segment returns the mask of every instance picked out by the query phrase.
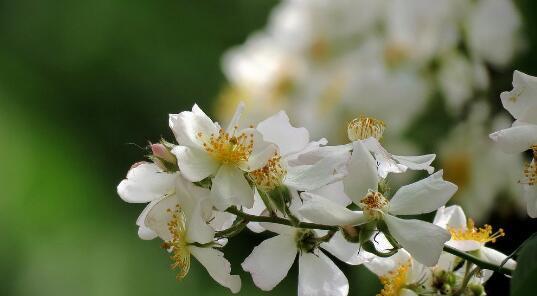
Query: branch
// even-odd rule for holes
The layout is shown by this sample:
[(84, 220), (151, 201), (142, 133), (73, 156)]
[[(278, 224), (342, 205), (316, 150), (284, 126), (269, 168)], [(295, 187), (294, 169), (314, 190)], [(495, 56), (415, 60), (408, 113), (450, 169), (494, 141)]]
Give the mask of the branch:
[(512, 275), (513, 270), (493, 264), (489, 262), (483, 260), (477, 257), (462, 251), (456, 249), (449, 246), (445, 245), (443, 249), (445, 252), (450, 253), (468, 261), (473, 263), (482, 269), (486, 269), (501, 273), (505, 275)]
[(296, 226), (290, 221), (286, 219), (278, 217), (259, 216), (247, 214), (239, 210), (235, 207), (230, 207), (225, 211), (235, 215), (245, 220), (253, 222), (263, 222), (272, 223), (290, 226), (299, 228), (312, 229), (338, 231), (340, 227), (336, 226), (324, 225), (320, 224), (304, 222), (299, 222)]

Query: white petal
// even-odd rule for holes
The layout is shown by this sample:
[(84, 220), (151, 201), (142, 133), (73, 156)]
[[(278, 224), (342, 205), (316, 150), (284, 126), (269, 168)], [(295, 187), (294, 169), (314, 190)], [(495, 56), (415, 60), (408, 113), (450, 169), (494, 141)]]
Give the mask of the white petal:
[(385, 215), (384, 220), (386, 223), (391, 234), (417, 261), (427, 266), (434, 266), (438, 261), (443, 249), (444, 243), (450, 239), (450, 233), (440, 227), (430, 223), (414, 219), (408, 220), (401, 219), (390, 215)]
[(518, 71), (514, 71), (513, 78), (513, 90), (501, 93), (500, 97), (504, 108), (510, 112), (515, 119), (531, 122), (537, 125), (537, 119), (535, 113), (531, 114), (528, 111), (532, 108), (535, 112), (535, 108), (537, 105), (537, 78)]
[(149, 228), (144, 226), (139, 226), (138, 232), (138, 236), (142, 239), (145, 240), (151, 240), (159, 236), (153, 231)]
[(495, 141), (501, 150), (507, 153), (519, 153), (528, 150), (533, 145), (537, 142), (537, 124), (524, 124), (515, 126), (495, 132), (490, 134), (490, 138)]
[(296, 230), (294, 227), (280, 224), (263, 222), (259, 222), (260, 226), (266, 230), (279, 234), (291, 236), (295, 236)]
[(447, 245), (464, 252), (473, 251), (480, 249), (482, 245), (480, 242), (472, 240), (453, 240), (453, 239), (449, 241), (445, 244)]
[(236, 293), (240, 291), (241, 285), (241, 278), (237, 275), (230, 275), (231, 270), (231, 266), (228, 260), (224, 258), (223, 253), (215, 249), (211, 248), (202, 248), (191, 246), (190, 249), (191, 253), (206, 269), (212, 278), (221, 285), (230, 289), (232, 293)]
[[(326, 145), (328, 141), (324, 138), (319, 139), (321, 140), (309, 142), (303, 149), (297, 152), (285, 155), (285, 158), (288, 163), (292, 166), (296, 165), (300, 165), (307, 164), (302, 162), (299, 158), (301, 155), (309, 153), (316, 150), (320, 148), (320, 146)], [(350, 152), (349, 155), (350, 157)]]
[(295, 128), (290, 124), (288, 116), (284, 111), (281, 111), (276, 114), (266, 119), (258, 124), (257, 128), (261, 133), (265, 140), (276, 144), (279, 148), (281, 155), (285, 156), (303, 149), (309, 143), (309, 132), (304, 128)]
[[(493, 249), (486, 247), (482, 247), (480, 251), (479, 252), (479, 257), (485, 260), (486, 261), (496, 265), (500, 265), (507, 257), (507, 255)], [(513, 270), (515, 270), (517, 265), (515, 260), (509, 259), (504, 265), (503, 267)]]
[[(254, 197), (254, 203), (252, 208), (250, 209), (243, 209), (244, 212), (248, 214), (259, 216), (260, 215), (264, 212), (266, 208), (257, 190), (255, 190)], [(260, 233), (264, 231), (265, 229), (257, 222), (248, 222), (247, 226), (250, 230), (256, 233)]]
[(176, 156), (179, 168), (183, 176), (191, 182), (198, 182), (214, 174), (217, 170), (220, 164), (212, 157), (204, 151), (196, 148), (191, 148), (184, 146), (177, 146), (172, 149), (172, 153)]
[(145, 218), (144, 224), (157, 234), (161, 239), (165, 241), (169, 241), (172, 237), (172, 236), (168, 228), (168, 223), (172, 218), (172, 213), (169, 212), (168, 209), (173, 210), (180, 204), (179, 200), (176, 195), (171, 195), (163, 198), (154, 204), (149, 210)]
[(187, 223), (187, 240), (190, 242), (197, 242), (203, 244), (213, 241), (214, 237), (214, 231), (206, 222), (202, 217), (202, 205), (203, 201), (196, 203)]
[(266, 165), (268, 160), (273, 157), (278, 150), (277, 146), (264, 140), (260, 132), (252, 128), (248, 128), (241, 131), (240, 133), (245, 133), (253, 136), (253, 145), (252, 152), (248, 160), (246, 167), (240, 167), (246, 171), (252, 171), (260, 168)]
[[(527, 205), (527, 211), (528, 215), (532, 218), (537, 218), (537, 185), (529, 185), (527, 184), (523, 186), (524, 192), (524, 197), (526, 201)], [(535, 160), (532, 161), (535, 162)]]
[(348, 294), (349, 288), (348, 280), (338, 267), (325, 255), (321, 251), (317, 251), (315, 254), (309, 253), (302, 253), (299, 257), (299, 268), (298, 291), (298, 296), (345, 296)]
[(159, 198), (159, 199), (153, 201), (148, 204), (144, 209), (137, 219), (136, 223), (139, 227), (138, 232), (139, 237), (144, 240), (151, 240), (159, 236), (158, 235), (158, 234), (145, 225), (145, 222), (147, 215), (154, 205), (155, 205), (163, 198)]
[(457, 229), (466, 229), (467, 225), (467, 220), (465, 214), (463, 210), (459, 205), (454, 205), (447, 207), (443, 206), (438, 209), (434, 219), (432, 223), (446, 229), (449, 227)]
[(370, 153), (362, 143), (361, 141), (355, 141), (353, 144), (353, 150), (349, 165), (348, 166), (348, 175), (343, 179), (344, 185), (344, 189), (348, 196), (357, 204), (358, 204), (363, 197), (367, 194), (368, 190), (372, 190), (376, 191), (378, 187), (378, 178), (376, 162), (375, 161)]
[(331, 183), (317, 189), (309, 191), (310, 193), (318, 195), (325, 197), (338, 204), (345, 207), (351, 204), (352, 202), (351, 200), (344, 191), (344, 186), (342, 181), (336, 181), (338, 182)]
[(219, 128), (197, 105), (193, 105), (192, 112), (184, 111), (178, 114), (170, 114), (169, 119), (169, 124), (179, 144), (191, 147), (197, 147), (201, 149), (202, 142), (197, 138), (198, 133), (202, 133), (204, 137), (208, 137), (212, 134), (218, 134)]
[(419, 295), (414, 292), (415, 291), (408, 289), (404, 288), (399, 292), (398, 296), (417, 296)]
[(156, 164), (144, 162), (131, 168), (127, 174), (127, 178), (120, 182), (117, 188), (117, 191), (120, 197), (125, 201), (131, 203), (146, 203), (161, 197), (172, 191), (175, 185), (176, 173), (171, 173), (163, 172)]
[(237, 106), (237, 107), (233, 116), (230, 122), (226, 131), (228, 134), (232, 134), (234, 130), (238, 128), (239, 122), (243, 112), (244, 112), (245, 106), (244, 102), (241, 101)]
[(431, 166), (431, 163), (436, 159), (436, 154), (426, 154), (428, 155), (412, 156), (403, 156), (393, 155), (391, 156), (401, 164), (407, 167), (412, 170), (426, 170), (430, 174), (434, 172), (434, 167)]
[(252, 252), (245, 260), (242, 264), (243, 269), (251, 274), (253, 280), (256, 286), (265, 291), (270, 291), (285, 278), (295, 259), (297, 252), (296, 244), (292, 236), (284, 235), (278, 235), (264, 241), (254, 248)]
[(331, 146), (326, 146), (317, 148), (299, 155), (296, 160), (290, 162), (291, 165), (297, 165), (314, 164), (323, 159), (329, 157), (349, 157), (351, 151), (353, 146), (352, 144), (345, 144), (347, 145)]
[(364, 145), (369, 151), (373, 153), (378, 166), (378, 175), (382, 178), (386, 178), (389, 173), (402, 173), (406, 171), (407, 167), (403, 165), (396, 162), (391, 154), (386, 150), (385, 150), (377, 139), (371, 137), (362, 141)]
[(330, 253), (340, 260), (348, 264), (353, 265), (358, 265), (364, 263), (366, 260), (361, 256), (359, 256), (360, 249), (360, 245), (357, 243), (350, 243), (345, 239), (339, 230), (332, 238), (329, 242), (320, 244), (322, 248)]
[(442, 179), (443, 171), (439, 171), (426, 178), (414, 183), (402, 187), (398, 190), (390, 201), (390, 205), (389, 212), (396, 215), (409, 215), (427, 213), (434, 211), (445, 204), (455, 193), (458, 190), (456, 185)]
[(306, 165), (290, 167), (287, 168), (287, 173), (284, 180), (284, 184), (296, 190), (305, 191), (313, 190), (342, 179), (344, 175), (342, 173), (338, 173), (338, 169), (343, 166), (346, 158), (330, 157), (332, 158), (325, 158), (313, 165)]
[(321, 196), (309, 193), (302, 193), (302, 197), (304, 198), (304, 205), (297, 211), (307, 219), (313, 222), (328, 225), (359, 225), (368, 221), (362, 211), (352, 211), (344, 207)]
[(234, 205), (239, 206), (244, 206), (250, 209), (253, 205), (254, 200), (253, 198), (254, 192), (245, 178), (243, 173), (240, 169), (231, 166), (223, 165), (218, 170), (213, 180), (211, 191), (211, 198), (215, 207), (219, 210), (224, 210), (230, 206)]
[(236, 216), (230, 213), (226, 212), (217, 211), (213, 211), (213, 217), (207, 221), (210, 221), (209, 224), (214, 230), (219, 231), (229, 228), (233, 223), (236, 218)]
[(399, 266), (408, 262), (411, 258), (410, 254), (406, 251), (404, 249), (400, 249), (397, 253), (389, 257), (379, 257), (370, 253), (367, 254), (371, 256), (372, 259), (365, 263), (364, 264), (370, 271), (374, 273), (378, 276), (383, 276), (399, 267)]

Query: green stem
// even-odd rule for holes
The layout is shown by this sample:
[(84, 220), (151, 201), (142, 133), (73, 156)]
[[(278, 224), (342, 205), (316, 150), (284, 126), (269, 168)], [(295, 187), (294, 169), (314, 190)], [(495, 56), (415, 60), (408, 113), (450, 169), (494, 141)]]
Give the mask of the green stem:
[(445, 245), (443, 249), (445, 252), (450, 253), (468, 261), (474, 264), (482, 269), (486, 269), (494, 271), (501, 273), (505, 275), (512, 275), (513, 270), (493, 264), (485, 261), (477, 257), (462, 251), (456, 249), (449, 246)]
[(229, 207), (226, 211), (239, 217), (245, 220), (255, 222), (263, 222), (272, 223), (290, 226), (299, 228), (312, 229), (327, 230), (338, 231), (340, 227), (336, 226), (324, 225), (320, 224), (304, 222), (299, 222), (296, 226), (290, 221), (284, 218), (276, 217), (258, 216), (247, 214), (241, 211), (234, 207)]
[(457, 296), (462, 295), (463, 292), (465, 291), (468, 284), (471, 279), (480, 269), (480, 268), (476, 266), (476, 267), (470, 270), (471, 266), (469, 262), (467, 262), (467, 270), (466, 270), (464, 278), (460, 288), (453, 294), (453, 296)]

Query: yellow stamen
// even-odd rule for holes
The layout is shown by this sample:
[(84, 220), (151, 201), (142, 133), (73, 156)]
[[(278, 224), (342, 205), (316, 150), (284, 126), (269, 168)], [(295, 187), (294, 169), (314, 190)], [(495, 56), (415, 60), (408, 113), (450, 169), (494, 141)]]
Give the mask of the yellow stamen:
[(361, 116), (360, 118), (356, 118), (351, 121), (348, 125), (347, 129), (348, 137), (351, 141), (363, 140), (368, 138), (373, 137), (379, 140), (382, 138), (383, 133), (385, 129), (385, 125), (383, 121), (374, 118)]
[(393, 270), (384, 276), (380, 277), (381, 284), (385, 285), (377, 296), (398, 296), (400, 292), (406, 285), (407, 275), (410, 269), (411, 264), (409, 260), (407, 263), (400, 265), (397, 269)]
[(249, 134), (243, 133), (236, 135), (238, 127), (236, 126), (231, 134), (220, 128), (218, 135), (212, 134), (208, 137), (199, 131), (196, 136), (203, 142), (203, 148), (216, 160), (223, 164), (236, 165), (243, 161), (247, 161), (253, 149), (253, 134)]
[(172, 269), (180, 269), (175, 279), (179, 280), (183, 279), (188, 273), (190, 266), (190, 252), (186, 236), (187, 232), (185, 222), (185, 216), (180, 206), (177, 204), (175, 210), (167, 209), (167, 212), (171, 214), (172, 218), (168, 223), (168, 229), (172, 236), (171, 240), (163, 243), (162, 247), (171, 251), (171, 258), (173, 262), (171, 266)]
[(453, 240), (470, 240), (477, 241), (483, 243), (491, 242), (494, 243), (500, 237), (505, 236), (505, 231), (501, 228), (493, 233), (492, 226), (486, 224), (480, 228), (476, 228), (473, 219), (468, 219), (466, 229), (459, 229), (448, 227), (448, 230), (451, 234)]
[(359, 205), (363, 210), (366, 215), (375, 219), (379, 219), (382, 218), (383, 213), (387, 208), (390, 202), (379, 192), (375, 191), (371, 191), (360, 201)]
[[(523, 172), (524, 176), (524, 180), (520, 181), (520, 183), (529, 185), (530, 186), (535, 186), (537, 183), (537, 163), (534, 158), (531, 163), (526, 164)], [(534, 152), (535, 154), (535, 149)]]
[(285, 176), (287, 172), (285, 168), (281, 164), (281, 156), (276, 152), (272, 158), (268, 160), (267, 164), (263, 167), (253, 171), (249, 173), (249, 175), (259, 189), (267, 192), (272, 190), (281, 185)]

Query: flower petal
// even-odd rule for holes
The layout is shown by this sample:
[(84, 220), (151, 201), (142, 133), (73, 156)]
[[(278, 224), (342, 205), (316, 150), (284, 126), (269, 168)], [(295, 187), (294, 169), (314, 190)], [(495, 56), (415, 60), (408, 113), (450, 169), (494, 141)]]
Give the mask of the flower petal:
[(174, 193), (174, 195), (167, 196), (161, 199), (157, 202), (153, 204), (151, 208), (149, 209), (145, 218), (144, 224), (157, 234), (162, 240), (167, 241), (171, 240), (172, 236), (168, 228), (168, 223), (172, 218), (172, 213), (168, 211), (168, 209), (172, 210), (176, 208), (176, 206), (180, 204), (178, 197)]
[(211, 198), (215, 207), (219, 210), (224, 210), (230, 206), (234, 205), (239, 206), (244, 206), (250, 209), (253, 205), (254, 200), (253, 198), (254, 192), (245, 178), (243, 172), (238, 168), (226, 165), (222, 165), (218, 170), (213, 180), (211, 191)]
[(125, 201), (131, 203), (146, 203), (161, 197), (172, 191), (175, 185), (174, 181), (177, 177), (177, 173), (171, 173), (163, 172), (156, 164), (145, 162), (135, 166), (128, 171), (127, 178), (120, 182), (117, 188), (117, 191), (120, 197)]
[(284, 235), (278, 235), (262, 242), (254, 248), (252, 252), (245, 260), (242, 264), (243, 269), (251, 274), (253, 280), (256, 286), (265, 291), (270, 291), (285, 278), (295, 259), (297, 252), (296, 244), (292, 236)]
[[(248, 214), (257, 216), (262, 215), (266, 208), (257, 190), (255, 190), (254, 197), (254, 203), (252, 208), (250, 209), (244, 209), (243, 211)], [(247, 226), (250, 230), (256, 233), (260, 233), (266, 230), (257, 222), (248, 222)]]
[(213, 158), (204, 151), (196, 148), (190, 148), (186, 146), (177, 146), (172, 149), (172, 153), (176, 156), (179, 168), (183, 176), (191, 182), (198, 182), (214, 174), (217, 170), (220, 164)]
[(350, 161), (348, 165), (348, 175), (343, 179), (344, 189), (348, 196), (352, 199), (354, 203), (358, 204), (363, 197), (367, 194), (370, 189), (376, 191), (378, 187), (378, 179), (377, 166), (375, 161), (370, 153), (362, 143), (361, 141), (355, 141), (353, 144), (353, 150)]
[(169, 114), (169, 125), (173, 132), (179, 144), (192, 147), (202, 148), (202, 144), (198, 137), (198, 133), (202, 133), (203, 136), (208, 137), (212, 134), (218, 134), (219, 128), (197, 105), (193, 105), (192, 112), (188, 111), (184, 111), (178, 114)]
[(367, 222), (367, 217), (360, 211), (352, 211), (336, 203), (318, 195), (304, 192), (302, 195), (304, 202), (303, 206), (297, 211), (307, 219), (313, 222), (328, 225), (359, 225)]
[(221, 285), (230, 289), (232, 293), (238, 293), (241, 288), (241, 280), (239, 276), (230, 274), (231, 270), (231, 266), (228, 260), (224, 258), (224, 254), (221, 252), (213, 248), (202, 248), (191, 246), (190, 249), (191, 254), (204, 266), (212, 278)]
[(467, 219), (463, 210), (459, 205), (453, 205), (448, 207), (443, 206), (438, 209), (434, 219), (432, 223), (446, 229), (449, 227), (457, 229), (467, 229)]
[(195, 242), (199, 243), (204, 244), (211, 242), (214, 238), (214, 231), (206, 222), (202, 217), (202, 212), (203, 202), (206, 202), (206, 200), (197, 202), (193, 209), (187, 222), (187, 238), (190, 243)]
[(434, 266), (438, 261), (443, 249), (444, 243), (450, 239), (450, 233), (440, 227), (430, 223), (414, 219), (406, 220), (389, 215), (385, 215), (384, 219), (392, 236), (419, 262), (427, 266)]
[(325, 197), (338, 204), (346, 207), (352, 203), (351, 199), (347, 195), (344, 190), (344, 186), (342, 181), (339, 181), (332, 183), (308, 192)]
[(277, 145), (283, 157), (292, 153), (297, 152), (305, 148), (309, 141), (309, 132), (304, 127), (296, 128), (291, 125), (288, 117), (285, 111), (281, 111), (276, 114), (266, 119), (258, 124), (257, 129), (262, 134), (264, 139)]
[[(496, 265), (500, 265), (507, 257), (507, 255), (493, 249), (486, 247), (482, 247), (479, 252), (479, 257), (485, 260), (486, 261)], [(515, 270), (517, 265), (516, 261), (512, 259), (510, 259), (502, 266), (504, 267), (513, 270)]]
[(533, 145), (537, 142), (537, 124), (522, 124), (520, 125), (514, 126), (506, 129), (500, 130), (491, 134), (490, 133), (490, 138), (495, 141), (501, 150), (507, 153), (519, 153), (528, 150)]
[(436, 159), (436, 154), (426, 154), (428, 155), (412, 156), (403, 156), (393, 155), (391, 156), (401, 164), (412, 170), (426, 170), (431, 175), (434, 171), (434, 167), (431, 166), (431, 163)]
[(290, 167), (287, 167), (287, 173), (284, 180), (284, 184), (296, 190), (305, 191), (313, 190), (342, 179), (344, 175), (342, 173), (338, 173), (338, 169), (344, 165), (346, 157), (332, 157), (330, 158), (325, 158), (313, 165), (306, 165)]
[(537, 78), (518, 71), (514, 71), (513, 76), (513, 90), (501, 93), (500, 97), (504, 108), (510, 112), (515, 119), (531, 122), (533, 119), (532, 123), (537, 124), (537, 120), (534, 114), (529, 114), (529, 109), (537, 107)]
[[(526, 201), (527, 205), (527, 211), (528, 215), (532, 218), (537, 218), (537, 185), (531, 185), (525, 184), (523, 187), (524, 193), (524, 197)], [(534, 163), (537, 160), (533, 160)]]
[(242, 165), (241, 168), (246, 171), (252, 171), (261, 168), (266, 165), (268, 160), (274, 156), (278, 150), (277, 146), (264, 140), (260, 132), (252, 128), (248, 128), (241, 131), (243, 133), (252, 135), (253, 145), (252, 152), (246, 164), (246, 166)]
[(350, 243), (345, 239), (339, 230), (330, 240), (329, 242), (320, 244), (320, 247), (327, 251), (337, 258), (343, 262), (352, 265), (358, 265), (364, 263), (366, 260), (361, 256), (359, 256), (360, 249), (360, 245), (356, 243)]
[(338, 267), (322, 252), (318, 250), (314, 254), (303, 252), (299, 257), (299, 268), (298, 291), (298, 296), (323, 296), (327, 295), (334, 296), (345, 296), (348, 294), (349, 288), (348, 280)]
[(396, 215), (409, 215), (427, 213), (434, 211), (445, 204), (455, 193), (458, 190), (456, 185), (442, 179), (443, 171), (439, 171), (426, 178), (414, 183), (402, 187), (398, 190), (390, 201), (390, 205), (389, 212)]
[(446, 245), (450, 246), (461, 251), (465, 252), (474, 251), (480, 249), (482, 245), (480, 242), (472, 240), (453, 240), (453, 239), (447, 242), (446, 241)]

